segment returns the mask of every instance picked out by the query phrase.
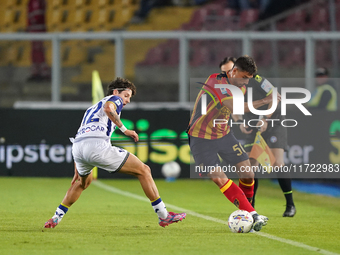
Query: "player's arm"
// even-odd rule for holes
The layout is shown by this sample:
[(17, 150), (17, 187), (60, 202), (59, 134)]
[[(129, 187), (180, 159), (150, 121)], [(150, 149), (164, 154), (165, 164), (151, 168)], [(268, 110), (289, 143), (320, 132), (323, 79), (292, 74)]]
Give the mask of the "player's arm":
[[(267, 119), (271, 119), (273, 113), (271, 114), (267, 114), (269, 115), (262, 116), (262, 118), (260, 118), (263, 122), (264, 123), (261, 127), (262, 122), (260, 120), (257, 124), (257, 126), (261, 126), (260, 131), (261, 133), (265, 131), (266, 131), (268, 124)], [(263, 91), (264, 89), (264, 93), (267, 92), (267, 95), (272, 95), (272, 92), (274, 87), (266, 78), (265, 81), (267, 81), (267, 86), (264, 86)], [(281, 101), (281, 97), (280, 93), (277, 92), (277, 97), (279, 103)], [(268, 104), (268, 108), (266, 109), (271, 109), (273, 103), (272, 101)], [(268, 90), (270, 87), (271, 85), (271, 90), (270, 88), (269, 93)]]
[[(268, 95), (268, 96), (260, 100), (253, 101), (253, 107), (257, 109), (258, 108), (262, 106), (270, 103), (271, 101), (272, 103), (272, 95)], [(232, 97), (225, 100), (221, 103), (228, 108), (232, 113), (233, 111), (233, 99)], [(247, 103), (244, 103), (244, 112), (250, 112), (250, 110)]]
[[(241, 132), (245, 134), (249, 134), (252, 133), (253, 130), (252, 129), (248, 130), (249, 128), (249, 127), (246, 123), (245, 125), (241, 124), (242, 125), (239, 125)], [(237, 122), (244, 122), (244, 120), (243, 115), (235, 115), (233, 114), (231, 115), (234, 121)]]
[(136, 142), (140, 139), (138, 139), (138, 135), (135, 131), (126, 129), (126, 128), (121, 121), (119, 116), (116, 111), (116, 107), (114, 103), (110, 101), (109, 101), (107, 102), (106, 102), (103, 108), (104, 112), (106, 113), (108, 117), (125, 135), (130, 137), (134, 139), (135, 143)]

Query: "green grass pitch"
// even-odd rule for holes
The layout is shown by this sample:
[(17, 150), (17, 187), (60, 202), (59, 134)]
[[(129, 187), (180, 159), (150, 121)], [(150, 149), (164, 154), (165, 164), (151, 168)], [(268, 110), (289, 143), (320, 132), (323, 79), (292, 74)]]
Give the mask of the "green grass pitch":
[[(294, 196), (297, 212), (295, 218), (283, 218), (282, 214), (285, 208), (284, 196), (278, 186), (267, 180), (260, 180), (256, 208), (258, 212), (269, 217), (269, 224), (260, 231), (267, 236), (252, 233), (242, 234), (231, 233), (226, 225), (189, 214), (184, 221), (164, 228), (159, 226), (157, 217), (149, 203), (138, 199), (111, 192), (93, 184), (84, 192), (80, 198), (70, 209), (60, 224), (54, 229), (43, 229), (44, 222), (50, 218), (61, 201), (70, 184), (71, 178), (0, 178), (1, 205), (0, 210), (0, 254), (14, 255), (19, 254), (123, 254), (273, 254), (340, 254), (340, 199), (302, 193), (294, 191)], [(160, 180), (155, 180), (164, 203), (174, 205), (202, 215), (225, 221), (235, 208), (220, 192), (210, 180), (180, 180), (170, 183)], [(99, 180), (103, 184), (144, 197), (138, 180)], [(171, 205), (167, 209), (172, 211)]]

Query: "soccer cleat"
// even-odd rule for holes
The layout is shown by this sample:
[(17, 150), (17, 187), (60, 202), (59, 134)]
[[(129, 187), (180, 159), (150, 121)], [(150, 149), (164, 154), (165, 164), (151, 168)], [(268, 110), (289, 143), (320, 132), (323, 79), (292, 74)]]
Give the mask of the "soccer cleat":
[(286, 208), (285, 212), (283, 213), (283, 217), (293, 217), (296, 213), (296, 209), (294, 205), (287, 205)]
[(47, 221), (44, 226), (44, 228), (55, 228), (56, 226), (57, 224), (58, 226), (58, 218), (56, 217), (54, 218), (52, 218)]
[(267, 219), (269, 218), (263, 215), (259, 215), (259, 216), (263, 221), (264, 222), (263, 226), (266, 226), (268, 222), (269, 219)]
[(175, 222), (181, 221), (186, 218), (186, 213), (179, 213), (169, 212), (167, 218), (164, 219), (160, 218), (159, 219), (159, 225), (163, 227), (167, 226)]
[(261, 227), (267, 225), (268, 219), (267, 217), (262, 215), (254, 214), (253, 217), (254, 221), (253, 226), (252, 228), (256, 231), (259, 231), (263, 228)]

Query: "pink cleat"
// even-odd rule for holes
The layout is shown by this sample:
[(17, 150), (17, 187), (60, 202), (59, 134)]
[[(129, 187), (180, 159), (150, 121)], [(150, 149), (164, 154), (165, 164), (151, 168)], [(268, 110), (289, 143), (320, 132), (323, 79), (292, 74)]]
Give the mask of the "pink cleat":
[(55, 228), (56, 226), (57, 224), (58, 226), (58, 218), (52, 218), (50, 219), (45, 223), (44, 228)]
[(168, 218), (164, 219), (159, 218), (159, 225), (163, 227), (170, 225), (168, 224), (177, 223), (178, 221), (182, 221), (186, 217), (186, 213), (179, 213), (169, 212), (167, 217)]

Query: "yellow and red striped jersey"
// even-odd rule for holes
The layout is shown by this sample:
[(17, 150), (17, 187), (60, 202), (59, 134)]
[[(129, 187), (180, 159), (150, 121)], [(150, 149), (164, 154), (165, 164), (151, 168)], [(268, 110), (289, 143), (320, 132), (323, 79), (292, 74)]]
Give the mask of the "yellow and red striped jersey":
[[(221, 138), (226, 135), (230, 132), (229, 120), (231, 111), (230, 109), (223, 105), (223, 101), (233, 99), (231, 92), (227, 89), (223, 88), (214, 88), (214, 84), (230, 84), (229, 79), (225, 77), (218, 77), (218, 73), (209, 76), (198, 95), (196, 99), (194, 107), (189, 124), (187, 131), (188, 134), (192, 136), (207, 139), (217, 139)], [(202, 97), (203, 94), (207, 94), (207, 105), (206, 114), (202, 115), (201, 109)], [(229, 123), (226, 124), (214, 124), (214, 119), (222, 119)], [(245, 86), (240, 88), (245, 95), (246, 90)], [(211, 97), (213, 95), (214, 99)]]

